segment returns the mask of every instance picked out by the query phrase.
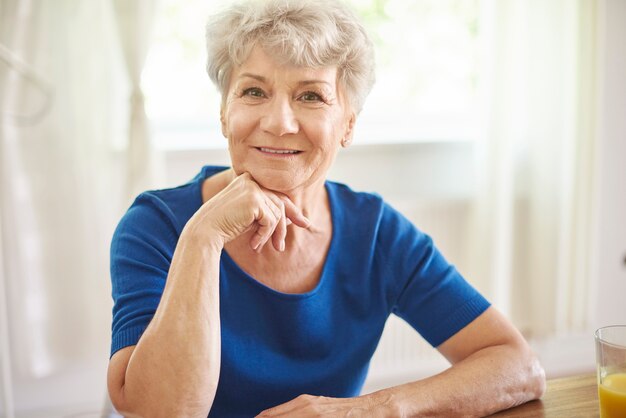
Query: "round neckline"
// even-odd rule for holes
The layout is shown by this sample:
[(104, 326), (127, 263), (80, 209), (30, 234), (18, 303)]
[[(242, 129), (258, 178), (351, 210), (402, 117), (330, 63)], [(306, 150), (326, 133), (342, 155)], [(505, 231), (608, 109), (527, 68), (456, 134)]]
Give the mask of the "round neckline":
[[(301, 293), (288, 293), (279, 291), (271, 287), (266, 285), (250, 275), (240, 267), (228, 253), (224, 248), (221, 253), (221, 258), (232, 266), (246, 281), (270, 294), (281, 298), (294, 300), (305, 299), (314, 296), (324, 285), (326, 281), (326, 273), (336, 245), (336, 240), (339, 235), (337, 232), (337, 214), (335, 208), (335, 199), (328, 181), (325, 181), (324, 185), (329, 201), (329, 205), (332, 227), (331, 238), (327, 253), (323, 265), (321, 275), (318, 282), (314, 288), (307, 292)], [(229, 168), (228, 167), (206, 166), (203, 169), (203, 173), (198, 182), (198, 188), (200, 204), (203, 205), (202, 188), (202, 184), (207, 178)], [(211, 167), (216, 169), (210, 172)]]

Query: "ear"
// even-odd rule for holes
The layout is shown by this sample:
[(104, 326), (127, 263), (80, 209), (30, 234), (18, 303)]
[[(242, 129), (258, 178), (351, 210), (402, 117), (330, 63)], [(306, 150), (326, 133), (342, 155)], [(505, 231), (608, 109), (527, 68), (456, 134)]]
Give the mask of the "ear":
[(223, 104), (220, 108), (220, 118), (222, 135), (226, 138), (228, 138), (227, 134), (226, 123), (224, 106)]
[(356, 120), (356, 115), (354, 112), (350, 112), (347, 122), (346, 129), (346, 133), (345, 131), (344, 136), (341, 141), (341, 146), (345, 148), (346, 148), (351, 144), (353, 137), (353, 131)]

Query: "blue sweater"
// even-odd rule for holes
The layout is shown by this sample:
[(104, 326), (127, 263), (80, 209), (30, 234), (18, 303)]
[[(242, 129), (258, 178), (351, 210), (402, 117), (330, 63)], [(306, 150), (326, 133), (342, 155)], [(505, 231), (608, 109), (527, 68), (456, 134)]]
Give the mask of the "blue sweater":
[[(369, 363), (390, 312), (403, 318), (433, 346), (438, 346), (486, 310), (489, 304), (440, 254), (429, 237), (415, 228), (407, 219), (376, 195), (355, 192), (340, 183), (326, 182), (332, 215), (333, 235), (319, 283), (313, 290), (303, 294), (285, 294), (269, 288), (242, 271), (226, 252), (222, 252), (220, 263), (220, 306), (222, 342), (221, 370), (217, 392), (209, 417), (251, 417), (263, 410), (285, 402), (305, 393), (335, 397), (353, 397), (359, 394), (367, 374)], [(119, 223), (113, 238), (111, 249), (112, 294), (114, 299), (111, 355), (121, 348), (136, 344), (155, 313), (161, 297), (174, 251), (184, 225), (202, 204), (201, 181), (225, 168), (207, 166), (189, 183), (176, 188), (146, 192), (139, 196)]]

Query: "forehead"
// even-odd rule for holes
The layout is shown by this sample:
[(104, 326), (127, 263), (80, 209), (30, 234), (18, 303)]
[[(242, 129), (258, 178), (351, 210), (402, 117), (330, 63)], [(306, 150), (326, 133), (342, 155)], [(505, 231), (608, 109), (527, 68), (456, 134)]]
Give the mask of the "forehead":
[(246, 60), (240, 65), (235, 67), (233, 71), (233, 81), (243, 77), (247, 78), (250, 75), (255, 75), (263, 78), (269, 82), (278, 82), (283, 81), (289, 83), (307, 81), (318, 81), (326, 83), (333, 87), (337, 85), (337, 75), (338, 71), (336, 66), (319, 67), (312, 67), (300, 66), (288, 63), (281, 62), (273, 58), (261, 47), (255, 46)]

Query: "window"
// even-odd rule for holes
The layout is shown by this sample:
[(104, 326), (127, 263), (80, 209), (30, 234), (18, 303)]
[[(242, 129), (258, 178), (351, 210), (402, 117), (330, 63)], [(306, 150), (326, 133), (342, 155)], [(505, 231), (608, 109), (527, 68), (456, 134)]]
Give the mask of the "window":
[[(478, 93), (479, 0), (349, 0), (363, 18), (376, 47), (377, 81), (358, 120), (354, 143), (380, 143), (449, 140), (472, 140), (479, 134), (476, 122)], [(148, 116), (151, 121), (156, 142), (160, 148), (171, 149), (226, 147), (219, 128), (219, 94), (205, 73), (204, 24), (207, 16), (229, 0), (189, 0), (185, 2), (174, 0), (162, 0), (160, 12), (155, 22), (154, 39), (142, 78)]]

